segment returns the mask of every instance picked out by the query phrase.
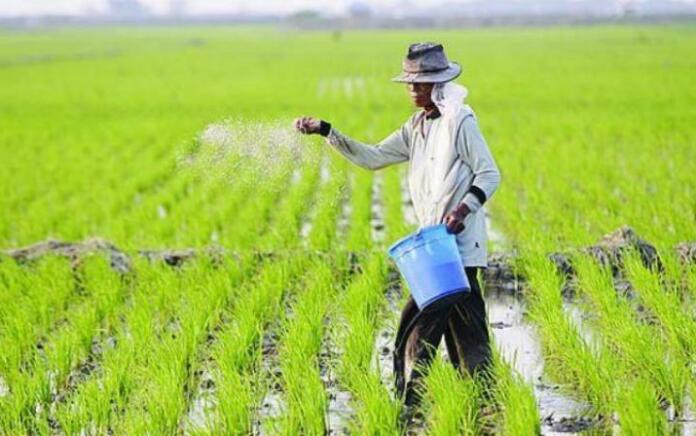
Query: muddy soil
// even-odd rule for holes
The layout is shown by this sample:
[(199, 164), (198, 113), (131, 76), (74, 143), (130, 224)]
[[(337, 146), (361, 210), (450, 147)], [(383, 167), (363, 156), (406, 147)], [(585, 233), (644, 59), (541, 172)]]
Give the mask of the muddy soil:
[(188, 410), (180, 422), (180, 427), (184, 434), (194, 434), (207, 428), (207, 426), (211, 411), (215, 409), (217, 403), (216, 396), (216, 382), (212, 371), (214, 363), (210, 353), (217, 340), (224, 323), (232, 321), (223, 315), (218, 323), (208, 334), (206, 338), (205, 345), (201, 348), (193, 374), (191, 381), (191, 385), (186, 390), (189, 401)]
[(102, 252), (109, 256), (111, 267), (115, 270), (123, 274), (129, 273), (132, 269), (132, 265), (129, 256), (119, 249), (112, 243), (100, 238), (92, 238), (81, 242), (72, 243), (63, 241), (51, 240), (43, 241), (26, 247), (14, 249), (4, 250), (3, 253), (19, 262), (25, 263), (33, 261), (41, 257), (52, 254), (62, 256), (68, 258), (74, 265), (79, 263), (80, 259), (87, 255), (97, 252)]
[[(548, 383), (543, 376), (543, 358), (534, 327), (524, 318), (523, 279), (513, 268), (514, 254), (492, 253), (484, 277), (490, 327), (502, 355), (533, 386), (542, 419), (543, 434), (574, 433), (597, 427), (601, 423), (582, 417), (587, 405), (575, 401), (562, 393), (559, 386)], [(599, 263), (612, 267), (617, 291), (630, 298), (632, 290), (622, 276), (622, 257), (629, 248), (637, 249), (645, 266), (660, 270), (662, 266), (657, 250), (628, 227), (622, 227), (601, 239), (597, 244), (579, 250), (592, 255)], [(105, 239), (94, 238), (75, 243), (50, 240), (19, 249), (6, 250), (1, 253), (20, 262), (30, 262), (49, 254), (61, 255), (78, 264), (81, 258), (96, 252), (108, 256), (113, 269), (125, 275), (132, 271), (132, 258)], [(385, 290), (386, 304), (386, 319), (375, 340), (376, 361), (384, 384), (392, 389), (392, 355), (395, 329), (403, 294), (398, 273), (392, 268), (389, 278), (390, 286)], [(328, 362), (339, 357), (340, 351), (327, 340), (321, 352), (321, 374), (329, 394), (328, 429), (331, 434), (348, 434), (347, 425), (352, 415), (350, 394), (340, 388)], [(204, 363), (195, 375), (197, 385), (191, 399), (188, 419), (195, 427), (204, 423), (208, 412), (215, 402), (215, 383), (208, 364)], [(587, 315), (572, 302), (574, 272), (569, 252), (550, 253), (550, 257), (567, 279), (565, 309), (587, 342), (592, 343), (595, 339), (583, 325)], [(137, 254), (153, 261), (176, 267), (197, 256), (206, 256), (221, 260), (235, 254), (216, 247), (200, 249), (162, 250), (138, 250)], [(100, 355), (109, 344), (107, 339), (93, 343), (89, 357), (71, 372), (66, 387), (53, 393), (56, 402), (64, 401), (77, 386), (99, 369)], [(267, 430), (262, 424), (281, 415), (283, 408), (281, 385), (274, 381), (263, 401), (255, 427), (257, 435)], [(381, 179), (377, 177), (373, 185), (371, 226), (375, 242), (383, 241), (384, 228)], [(263, 338), (263, 371), (275, 380), (279, 379), (276, 351), (277, 339), (271, 327)], [(696, 418), (691, 404), (682, 416), (671, 416), (670, 422), (682, 429), (683, 434), (696, 434)], [(677, 244), (676, 251), (684, 262), (696, 262), (696, 243)], [(342, 213), (338, 220), (339, 229), (347, 227), (352, 212), (346, 197), (342, 203)], [(354, 253), (349, 253), (352, 273), (360, 270), (359, 257)], [(11, 388), (0, 377), (0, 398), (9, 395)], [(272, 258), (283, 253), (257, 253), (260, 259)], [(402, 206), (406, 214), (411, 199), (404, 195)], [(494, 243), (505, 244), (503, 240)]]
[[(254, 434), (262, 435), (267, 434), (273, 434), (273, 425), (276, 420), (281, 417), (285, 407), (285, 402), (283, 396), (283, 388), (281, 383), (282, 375), (278, 359), (278, 337), (277, 332), (280, 327), (279, 319), (267, 328), (263, 336), (262, 349), (262, 361), (261, 366), (258, 371), (264, 374), (264, 379), (268, 380), (267, 391), (261, 402), (254, 425)], [(284, 308), (290, 302), (286, 301), (283, 305)]]
[[(123, 274), (132, 272), (132, 257), (111, 242), (100, 238), (90, 238), (80, 242), (70, 242), (55, 240), (42, 241), (25, 247), (0, 250), (0, 261), (4, 255), (23, 263), (31, 262), (49, 254), (64, 256), (77, 265), (84, 256), (100, 252), (108, 256), (113, 269)], [(639, 237), (628, 227), (624, 226), (602, 238), (596, 245), (580, 249), (579, 251), (589, 253), (604, 265), (609, 265), (615, 273), (618, 289), (628, 294), (631, 290), (621, 278), (622, 257), (628, 248), (637, 248), (646, 267), (662, 269), (662, 264), (655, 247)], [(210, 246), (201, 248), (163, 249), (139, 249), (135, 253), (152, 261), (160, 262), (176, 267), (198, 256), (205, 256), (220, 264), (228, 257), (239, 259), (239, 253), (235, 253), (218, 246)], [(513, 266), (515, 258), (514, 253), (493, 253), (489, 254), (489, 266), (484, 273), (487, 280), (493, 286), (500, 286), (516, 292), (524, 278), (515, 272)], [(372, 215), (371, 224), (374, 241), (384, 240), (384, 230), (383, 207), (381, 200), (381, 182), (378, 177), (373, 187)], [(568, 284), (563, 291), (565, 296), (572, 298), (575, 272), (572, 266), (570, 252), (555, 252), (548, 255), (567, 279)], [(685, 263), (696, 262), (696, 242), (682, 242), (675, 247), (675, 251)], [(342, 202), (342, 212), (338, 220), (339, 237), (344, 233), (353, 214), (348, 199)], [(289, 253), (285, 250), (279, 250), (255, 253), (260, 258), (267, 258)], [(405, 215), (412, 209), (410, 198), (404, 197), (402, 205)]]
[(314, 196), (315, 197), (310, 200), (314, 207), (309, 207), (307, 212), (302, 217), (300, 229), (300, 238), (302, 241), (306, 241), (310, 234), (314, 224), (314, 220), (316, 219), (317, 209), (316, 205), (317, 201), (317, 195), (321, 187), (330, 181), (331, 176), (330, 163), (327, 155), (321, 162), (320, 170), (319, 185), (315, 191)]
[(684, 263), (696, 263), (696, 242), (683, 242), (676, 245), (676, 251), (680, 259)]
[(558, 385), (551, 384), (544, 378), (544, 361), (540, 340), (533, 325), (525, 319), (525, 305), (521, 298), (504, 291), (486, 289), (486, 302), (491, 330), (496, 344), (504, 360), (512, 365), (525, 381), (533, 386), (534, 392), (542, 422), (542, 430), (544, 434), (550, 434), (574, 431), (561, 429), (565, 428), (582, 430), (584, 424), (579, 424), (574, 427), (569, 423), (578, 423), (593, 422), (583, 417), (588, 406), (564, 394)]
[(10, 389), (3, 377), (0, 376), (0, 399), (4, 398), (5, 397), (10, 394)]
[[(623, 226), (603, 237), (595, 244), (578, 250), (593, 257), (603, 266), (610, 267), (615, 277), (619, 277), (623, 266), (623, 258), (627, 251), (633, 249), (637, 250), (645, 267), (663, 271), (663, 266), (656, 248), (651, 244), (636, 234), (635, 230), (628, 226)], [(575, 276), (575, 271), (572, 265), (571, 253), (556, 252), (550, 254), (549, 258), (553, 261), (560, 272), (570, 279)]]
[(372, 185), (371, 208), (371, 221), (372, 239), (377, 245), (385, 240), (385, 226), (382, 196), (383, 188), (383, 173), (377, 172), (374, 176)]
[(387, 386), (390, 392), (394, 395), (393, 370), (393, 355), (396, 330), (401, 310), (401, 301), (404, 292), (408, 292), (402, 288), (400, 274), (393, 265), (389, 268), (388, 285), (385, 291), (386, 305), (383, 311), (384, 316), (382, 317), (383, 325), (378, 331), (375, 338), (374, 353), (377, 357), (378, 368), (380, 372), (382, 383)]
[(105, 50), (93, 50), (74, 53), (58, 54), (51, 53), (22, 55), (14, 59), (0, 60), (0, 69), (20, 66), (42, 64), (50, 64), (58, 62), (65, 62), (113, 58), (122, 56), (124, 50), (113, 48)]
[(409, 225), (414, 227), (418, 225), (418, 221), (412, 201), (408, 185), (407, 177), (402, 174), (400, 187), (401, 191), (401, 196), (402, 212), (405, 222)]
[[(353, 411), (351, 405), (352, 397), (349, 391), (342, 388), (338, 381), (332, 362), (338, 361), (341, 357), (341, 351), (334, 343), (331, 335), (326, 334), (323, 339), (319, 362), (320, 366), (320, 375), (328, 394), (327, 429), (329, 435), (349, 435), (349, 423), (353, 416)], [(331, 324), (331, 320), (327, 320), (327, 325)]]
[(336, 236), (338, 240), (344, 240), (350, 223), (353, 212), (350, 202), (350, 194), (354, 188), (355, 182), (355, 178), (353, 173), (349, 174), (348, 182), (345, 188), (342, 192), (340, 203), (341, 212), (339, 215), (337, 222), (337, 227)]

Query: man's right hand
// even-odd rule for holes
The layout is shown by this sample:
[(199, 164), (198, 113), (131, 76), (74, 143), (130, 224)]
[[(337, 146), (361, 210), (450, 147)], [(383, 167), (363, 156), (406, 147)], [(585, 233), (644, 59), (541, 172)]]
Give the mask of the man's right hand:
[(299, 118), (295, 119), (294, 124), (295, 128), (299, 131), (304, 134), (316, 134), (320, 132), (321, 120), (312, 117), (304, 116)]

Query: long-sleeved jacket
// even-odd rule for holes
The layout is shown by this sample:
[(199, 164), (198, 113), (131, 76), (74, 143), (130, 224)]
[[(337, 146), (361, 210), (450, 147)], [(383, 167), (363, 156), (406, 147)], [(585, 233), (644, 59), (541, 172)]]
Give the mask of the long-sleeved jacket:
[(482, 206), (494, 193), (500, 182), (500, 172), (479, 129), (475, 115), (468, 104), (453, 117), (436, 116), (429, 119), (422, 110), (415, 113), (398, 129), (376, 145), (363, 144), (343, 134), (331, 126), (326, 141), (353, 163), (365, 168), (375, 170), (397, 163), (409, 161), (408, 184), (416, 215), (421, 226), (427, 226), (443, 222), (445, 216), (461, 202), (465, 202), (471, 212), (464, 220), (465, 229), (456, 238), (464, 266), (487, 266), (487, 238), (485, 216)]

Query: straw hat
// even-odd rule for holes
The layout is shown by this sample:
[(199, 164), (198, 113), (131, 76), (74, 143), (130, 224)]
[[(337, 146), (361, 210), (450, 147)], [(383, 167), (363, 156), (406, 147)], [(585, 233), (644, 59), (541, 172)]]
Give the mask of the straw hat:
[(458, 63), (448, 61), (441, 44), (427, 42), (422, 43), (416, 43), (409, 46), (408, 52), (402, 63), (402, 73), (392, 79), (392, 81), (410, 83), (438, 83), (447, 82), (456, 78), (461, 74), (461, 67)]

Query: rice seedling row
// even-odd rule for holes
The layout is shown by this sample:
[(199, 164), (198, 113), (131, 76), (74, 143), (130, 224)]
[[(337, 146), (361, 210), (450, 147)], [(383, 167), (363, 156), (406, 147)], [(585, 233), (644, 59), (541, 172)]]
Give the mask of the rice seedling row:
[[(3, 417), (7, 419), (6, 426), (14, 431), (47, 432), (56, 423), (51, 419), (49, 407), (55, 399), (64, 395), (64, 390), (70, 387), (72, 371), (80, 362), (84, 362), (91, 353), (93, 342), (100, 340), (94, 336), (101, 329), (106, 329), (117, 317), (127, 298), (128, 288), (102, 259), (94, 258), (87, 261), (84, 267), (84, 290), (91, 296), (80, 304), (63, 323), (45, 334), (41, 344), (19, 365), (7, 368), (4, 376), (10, 388), (10, 395), (3, 399)], [(69, 265), (63, 260), (65, 269), (69, 270)]]
[[(408, 117), (402, 88), (384, 86), (407, 41), (435, 37), (444, 42), (450, 56), (467, 64), (462, 80), (503, 175), (503, 183), (488, 207), (506, 242), (495, 249), (512, 250), (524, 280), (523, 297), (529, 320), (493, 332), (526, 327), (539, 338), (543, 370), (540, 380), (531, 380), (497, 338), (493, 390), (455, 372), (439, 357), (427, 378), (425, 433), (530, 434), (558, 430), (565, 421), (544, 416), (543, 395), (573, 397), (594, 430), (636, 434), (689, 431), (687, 419), (693, 419), (696, 286), (696, 269), (671, 254), (675, 245), (696, 235), (693, 205), (694, 185), (693, 33), (686, 25), (513, 29), (372, 32), (345, 32), (338, 37), (322, 32), (246, 32), (235, 28), (83, 29), (3, 33), (0, 45), (1, 87), (0, 172), (0, 247), (13, 248), (53, 238), (76, 241), (98, 236), (134, 255), (139, 249), (191, 247), (199, 260), (182, 260), (175, 272), (131, 255), (135, 277), (123, 282), (99, 256), (86, 258), (73, 272), (66, 260), (48, 257), (19, 266), (4, 257), (0, 263), (0, 421), (3, 432), (140, 432), (147, 423), (166, 433), (244, 433), (271, 429), (281, 432), (327, 430), (394, 434), (403, 431), (397, 420), (401, 402), (393, 396), (389, 374), (391, 330), (405, 295), (385, 260), (384, 249), (415, 225), (402, 169), (392, 168), (373, 174), (349, 166), (334, 153), (323, 161), (324, 140), (302, 142), (302, 159), (294, 161), (297, 143), (289, 133), (290, 118), (304, 112), (323, 117), (351, 136), (373, 142), (385, 136)], [(651, 271), (630, 255), (623, 258), (620, 281), (586, 256), (573, 257), (577, 281), (575, 300), (563, 300), (566, 279), (546, 257), (551, 252), (573, 252), (626, 223), (657, 247), (666, 271)], [(263, 414), (262, 402), (271, 390), (265, 378), (279, 367), (282, 406), (276, 419)], [(206, 244), (238, 257), (206, 261)], [(21, 61), (27, 52), (47, 54), (36, 62)], [(337, 407), (346, 413), (342, 424), (331, 423)], [(242, 121), (214, 123), (232, 114)], [(251, 41), (257, 51), (237, 50)], [(276, 171), (288, 155), (292, 163)]]

